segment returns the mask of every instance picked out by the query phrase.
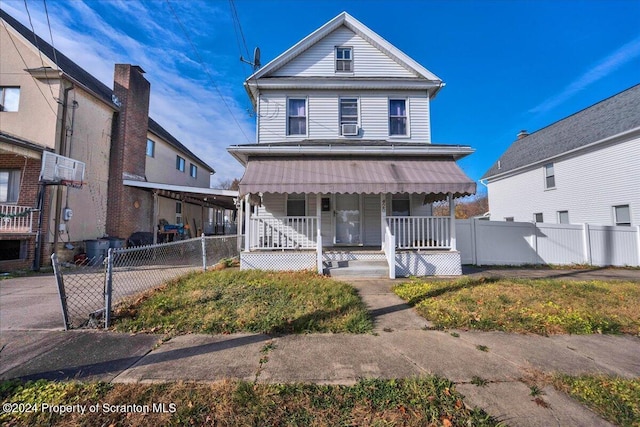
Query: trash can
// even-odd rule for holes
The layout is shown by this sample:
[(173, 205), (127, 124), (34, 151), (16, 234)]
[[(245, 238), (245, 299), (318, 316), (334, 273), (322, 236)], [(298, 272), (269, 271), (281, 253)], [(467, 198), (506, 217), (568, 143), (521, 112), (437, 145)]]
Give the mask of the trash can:
[(94, 266), (102, 264), (104, 260), (107, 255), (109, 247), (109, 240), (95, 239), (97, 240), (85, 240), (85, 250), (87, 257), (89, 265)]
[(116, 237), (107, 237), (109, 238), (104, 238), (99, 240), (107, 240), (109, 243), (108, 248), (120, 249), (125, 247), (125, 239), (123, 239)]

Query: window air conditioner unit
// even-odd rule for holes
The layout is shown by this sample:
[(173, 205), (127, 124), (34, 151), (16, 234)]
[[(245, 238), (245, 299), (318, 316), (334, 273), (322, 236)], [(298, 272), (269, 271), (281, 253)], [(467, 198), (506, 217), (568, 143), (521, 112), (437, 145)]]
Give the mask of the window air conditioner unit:
[(357, 124), (342, 124), (342, 135), (345, 136), (357, 136), (358, 134), (359, 129)]

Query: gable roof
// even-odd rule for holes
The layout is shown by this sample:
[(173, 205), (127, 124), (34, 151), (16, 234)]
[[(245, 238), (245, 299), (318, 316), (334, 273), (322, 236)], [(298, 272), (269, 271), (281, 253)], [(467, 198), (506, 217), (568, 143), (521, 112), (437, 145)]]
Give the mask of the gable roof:
[(397, 48), (353, 17), (346, 12), (343, 12), (304, 38), (293, 46), (258, 70), (247, 79), (247, 82), (267, 76), (304, 52), (323, 38), (341, 26), (346, 27), (367, 41), (401, 65), (414, 73), (420, 78), (436, 83), (441, 84), (442, 80)]
[[(100, 81), (69, 58), (26, 27), (6, 12), (0, 8), (0, 18), (6, 22), (26, 40), (47, 57), (52, 62), (57, 58), (57, 65), (60, 71), (68, 78), (78, 84), (115, 110), (119, 112), (119, 106), (113, 102), (113, 90)], [(181, 143), (160, 125), (149, 116), (148, 129), (149, 131), (162, 138), (177, 149), (189, 155), (210, 171), (215, 172), (213, 168), (208, 165)]]
[(514, 142), (492, 167), (485, 173), (481, 179), (491, 178), (530, 165), (547, 160), (560, 155), (604, 140), (635, 129), (640, 129), (640, 83), (576, 113), (537, 131)]

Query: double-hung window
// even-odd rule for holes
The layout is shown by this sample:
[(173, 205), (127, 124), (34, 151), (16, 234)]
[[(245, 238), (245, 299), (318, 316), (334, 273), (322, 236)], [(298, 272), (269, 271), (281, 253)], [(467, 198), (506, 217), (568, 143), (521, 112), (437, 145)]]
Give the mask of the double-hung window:
[(569, 212), (565, 210), (566, 211), (559, 211), (557, 212), (558, 216), (558, 223), (561, 224), (569, 224)]
[(190, 176), (193, 178), (197, 178), (197, 166), (193, 164), (190, 164)]
[(288, 124), (287, 135), (306, 135), (307, 131), (307, 116), (306, 99), (302, 98), (290, 98), (288, 101)]
[(155, 157), (155, 141), (151, 140), (152, 139), (147, 139), (146, 151), (146, 155), (149, 157)]
[(176, 169), (182, 172), (185, 172), (185, 159), (178, 155), (177, 157), (176, 155)]
[(389, 102), (389, 136), (407, 136), (407, 120), (406, 99), (391, 99)]
[(343, 135), (357, 135), (358, 131), (358, 98), (340, 98), (340, 133)]
[(353, 72), (353, 51), (351, 47), (336, 47), (335, 54), (335, 68), (337, 72)]
[(21, 173), (20, 170), (16, 170), (6, 169), (4, 170), (0, 169), (0, 203), (17, 203), (19, 194)]
[(287, 202), (286, 208), (287, 212), (287, 216), (294, 216), (294, 217), (306, 215), (306, 199), (305, 194), (287, 194)]
[(544, 166), (545, 178), (545, 189), (551, 189), (555, 188), (555, 178), (554, 165), (553, 163), (549, 163)]
[(410, 201), (409, 194), (393, 194), (392, 199), (392, 216), (410, 216)]
[(630, 209), (629, 205), (620, 205), (618, 206), (614, 206), (614, 220), (616, 226), (631, 226), (631, 220)]
[(10, 87), (0, 86), (0, 111), (11, 112), (18, 112), (20, 93), (20, 87)]

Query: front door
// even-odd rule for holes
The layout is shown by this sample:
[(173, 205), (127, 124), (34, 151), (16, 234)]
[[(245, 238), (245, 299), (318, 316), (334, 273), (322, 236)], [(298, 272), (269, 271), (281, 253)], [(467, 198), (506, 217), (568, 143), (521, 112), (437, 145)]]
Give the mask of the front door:
[(361, 244), (360, 228), (360, 198), (358, 194), (337, 194), (335, 197), (335, 224), (336, 228), (335, 233), (335, 245), (357, 245)]

